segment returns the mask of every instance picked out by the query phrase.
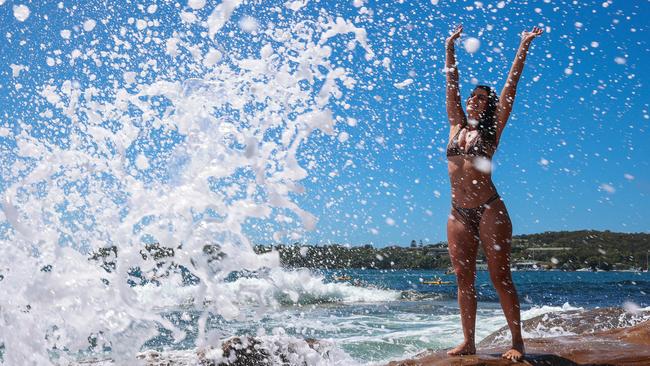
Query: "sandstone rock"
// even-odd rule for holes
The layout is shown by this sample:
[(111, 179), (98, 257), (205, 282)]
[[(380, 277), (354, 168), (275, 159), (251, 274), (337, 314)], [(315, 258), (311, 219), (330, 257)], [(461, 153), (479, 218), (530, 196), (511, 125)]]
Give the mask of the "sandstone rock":
[[(627, 312), (621, 308), (601, 308), (589, 310), (573, 310), (543, 314), (522, 322), (523, 333), (525, 338), (545, 338), (559, 336), (588, 334), (612, 329), (629, 327), (650, 319), (650, 311), (641, 311), (635, 314)], [(504, 326), (482, 340), (477, 346), (483, 348), (493, 346), (510, 345), (510, 335), (508, 327)]]
[(650, 366), (650, 320), (631, 327), (599, 331), (588, 334), (542, 338), (526, 339), (526, 355), (522, 363), (516, 363), (499, 357), (508, 347), (502, 347), (479, 348), (477, 354), (472, 356), (452, 357), (446, 355), (445, 351), (422, 354), (415, 358), (408, 360), (391, 362), (388, 366), (426, 366), (461, 365), (465, 366), (500, 365), (568, 366), (581, 365), (604, 366), (608, 365), (625, 366)]

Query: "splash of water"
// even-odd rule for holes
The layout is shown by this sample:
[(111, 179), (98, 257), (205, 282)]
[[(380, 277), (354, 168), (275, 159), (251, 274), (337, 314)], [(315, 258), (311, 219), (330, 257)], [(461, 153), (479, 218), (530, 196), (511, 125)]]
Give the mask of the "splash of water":
[[(215, 40), (242, 0), (225, 0), (204, 19), (183, 11), (180, 18), (197, 24), (195, 32), (175, 32), (171, 37), (152, 39), (146, 31), (147, 22), (135, 21), (136, 31), (115, 36), (116, 50), (90, 53), (100, 74), (112, 64), (119, 77), (104, 83), (54, 79), (39, 88), (41, 97), (48, 102), (41, 114), (60, 126), (61, 134), (37, 135), (25, 123), (15, 137), (17, 156), (4, 170), (17, 173), (2, 180), (9, 183), (2, 199), (2, 219), (11, 225), (2, 238), (4, 250), (0, 262), (2, 284), (0, 340), (6, 364), (45, 364), (89, 348), (89, 338), (96, 347), (109, 347), (116, 361), (132, 360), (145, 341), (157, 335), (159, 326), (170, 330), (177, 341), (186, 336), (155, 310), (166, 293), (181, 291), (206, 311), (199, 325), (198, 347), (208, 344), (205, 322), (208, 312), (230, 320), (238, 318), (244, 301), (272, 307), (280, 304), (266, 286), (248, 287), (225, 285), (223, 280), (233, 271), (279, 268), (277, 253), (256, 254), (243, 229), (248, 219), (271, 219), (279, 214), (297, 216), (307, 230), (315, 226), (317, 219), (294, 203), (291, 196), (303, 192), (299, 182), (308, 175), (297, 159), (298, 147), (316, 130), (333, 135), (337, 120), (330, 106), (341, 97), (343, 88), (353, 88), (357, 80), (330, 60), (332, 52), (327, 40), (348, 33), (366, 50), (366, 59), (373, 58), (364, 30), (343, 19), (324, 15), (317, 21), (306, 20), (262, 25), (253, 19), (229, 32), (254, 33), (257, 42), (226, 49)], [(155, 44), (163, 44), (166, 55), (179, 62), (165, 63), (144, 57), (138, 67), (121, 67), (113, 60), (152, 54)], [(164, 275), (153, 251), (174, 255)], [(155, 292), (144, 297), (136, 283), (146, 279)], [(188, 270), (194, 278), (190, 285), (180, 267)], [(300, 294), (288, 293), (288, 298), (298, 301)]]

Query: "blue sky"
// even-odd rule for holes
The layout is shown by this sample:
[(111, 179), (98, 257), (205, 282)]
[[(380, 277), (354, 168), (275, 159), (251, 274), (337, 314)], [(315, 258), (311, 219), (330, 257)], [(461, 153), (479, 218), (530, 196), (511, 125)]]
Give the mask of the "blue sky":
[[(445, 224), (451, 203), (444, 151), (448, 130), (444, 105), (444, 39), (454, 24), (463, 23), (466, 37), (475, 37), (482, 42), (477, 53), (468, 53), (460, 43), (457, 48), (463, 100), (476, 82), (501, 88), (519, 43), (518, 33), (535, 25), (546, 27), (547, 32), (534, 42), (519, 87), (513, 113), (495, 156), (493, 179), (509, 210), (516, 234), (558, 230), (594, 229), (631, 232), (648, 231), (650, 185), (648, 133), (650, 118), (646, 35), (650, 5), (647, 1), (572, 2), (568, 1), (512, 2), (393, 2), (367, 1), (358, 7), (352, 2), (308, 1), (297, 13), (286, 9), (283, 1), (245, 2), (234, 11), (228, 22), (216, 37), (224, 53), (236, 57), (260, 51), (255, 38), (237, 29), (244, 17), (256, 18), (263, 29), (282, 15), (286, 20), (315, 18), (323, 7), (330, 15), (341, 16), (366, 29), (376, 60), (391, 59), (389, 70), (364, 59), (365, 51), (358, 45), (352, 52), (346, 48), (353, 36), (338, 36), (327, 41), (333, 47), (332, 60), (358, 78), (359, 86), (346, 92), (331, 108), (340, 119), (335, 130), (350, 134), (347, 142), (316, 132), (300, 148), (300, 164), (315, 163), (304, 183), (306, 192), (292, 196), (300, 206), (320, 218), (316, 230), (302, 233), (304, 242), (388, 245), (408, 245), (412, 239), (435, 243), (446, 239)], [(97, 2), (71, 3), (5, 1), (0, 7), (0, 17), (3, 21), (0, 44), (0, 126), (10, 132), (0, 136), (3, 164), (0, 192), (13, 179), (6, 165), (16, 157), (14, 135), (24, 132), (65, 145), (67, 123), (55, 134), (43, 126), (43, 98), (36, 93), (42, 85), (55, 81), (73, 80), (102, 89), (114, 81), (115, 69), (135, 69), (148, 57), (158, 60), (158, 70), (143, 77), (152, 80), (196, 77), (201, 71), (184, 69), (182, 64), (165, 56), (162, 47), (149, 46), (146, 57), (134, 50), (130, 58), (109, 67), (81, 58), (71, 65), (69, 56), (74, 49), (105, 49), (122, 27), (134, 28), (130, 18), (160, 22), (150, 28), (163, 35), (195, 29), (180, 21), (179, 10), (189, 10), (186, 2), (160, 2), (152, 14), (148, 3), (126, 2), (110, 6)], [(255, 242), (268, 242), (277, 225), (267, 221), (252, 221), (247, 229)], [(14, 17), (13, 7), (20, 4), (30, 7), (30, 17), (22, 23)], [(205, 18), (216, 5), (210, 2), (194, 14)], [(93, 18), (98, 25), (91, 31), (83, 31), (83, 22)], [(11, 64), (28, 66), (14, 78)], [(401, 89), (394, 85), (410, 78), (413, 83)], [(48, 58), (64, 60), (59, 65), (47, 66)], [(61, 36), (61, 30), (70, 30), (70, 39)], [(143, 44), (144, 39), (130, 39), (135, 44)], [(284, 10), (271, 12), (274, 5)]]

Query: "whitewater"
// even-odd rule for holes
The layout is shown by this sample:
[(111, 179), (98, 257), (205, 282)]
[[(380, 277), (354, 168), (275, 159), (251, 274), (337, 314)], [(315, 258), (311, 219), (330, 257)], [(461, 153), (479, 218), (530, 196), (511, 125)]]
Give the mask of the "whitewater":
[[(374, 146), (394, 146), (372, 126), (390, 111), (380, 109), (388, 97), (379, 84), (388, 82), (399, 90), (424, 88), (414, 69), (398, 80), (386, 76), (393, 68), (387, 39), (373, 40), (367, 27), (385, 28), (393, 36), (395, 19), (355, 0), (347, 13), (323, 8), (316, 1), (260, 1), (226, 0), (215, 4), (200, 0), (184, 3), (112, 5), (19, 4), (0, 2), (14, 27), (3, 35), (5, 43), (20, 50), (26, 37), (34, 41), (34, 63), (7, 64), (12, 80), (12, 100), (24, 114), (3, 117), (10, 122), (0, 125), (0, 141), (12, 151), (1, 151), (0, 175), (0, 358), (5, 365), (141, 364), (154, 353), (192, 365), (199, 355), (217, 363), (226, 361), (219, 345), (233, 336), (253, 336), (274, 352), (289, 355), (292, 364), (325, 365), (377, 365), (423, 351), (450, 347), (461, 340), (454, 286), (431, 291), (419, 280), (444, 273), (361, 272), (354, 276), (358, 283), (335, 282), (328, 271), (281, 268), (278, 252), (257, 253), (254, 232), (263, 232), (268, 243), (299, 242), (321, 219), (298, 202), (315, 170), (332, 179), (347, 169), (377, 168), (370, 155), (377, 154)], [(524, 305), (523, 319), (551, 312), (564, 312), (621, 303), (600, 298), (601, 284), (591, 292), (550, 304), (546, 297), (536, 297)], [(480, 295), (478, 339), (498, 330), (505, 322), (494, 294)], [(308, 144), (323, 138), (344, 144), (354, 140), (354, 149), (335, 170), (328, 154)], [(373, 235), (382, 222), (392, 227), (401, 223), (389, 214), (367, 219), (362, 208), (341, 216), (366, 219)], [(352, 118), (350, 95), (364, 94), (362, 119)], [(524, 335), (538, 337), (568, 333), (555, 327)], [(371, 138), (356, 140), (347, 131), (362, 126)], [(609, 283), (612, 294), (636, 277)], [(635, 281), (634, 297), (650, 283), (645, 278)], [(475, 38), (465, 46), (469, 53), (477, 52), (481, 43)], [(391, 121), (399, 136), (406, 127)], [(317, 339), (320, 347), (310, 347), (305, 339)], [(381, 180), (381, 187), (390, 193), (391, 183)], [(566, 284), (579, 286), (581, 280), (572, 277)], [(328, 194), (311, 191), (311, 199)], [(407, 205), (414, 196), (398, 198)], [(53, 33), (56, 43), (43, 40)], [(375, 280), (392, 276), (388, 283)]]
[[(38, 87), (44, 123), (52, 126), (50, 134), (29, 133), (33, 126), (17, 125), (15, 138), (16, 156), (3, 162), (4, 193), (0, 220), (9, 224), (2, 237), (4, 251), (0, 261), (4, 297), (0, 300), (2, 357), (6, 364), (47, 364), (64, 360), (90, 348), (109, 349), (118, 363), (133, 360), (146, 341), (158, 334), (160, 327), (171, 333), (176, 343), (187, 335), (157, 311), (160, 306), (171, 305), (183, 295), (202, 308), (194, 345), (201, 348), (215, 340), (206, 328), (208, 313), (230, 321), (242, 315), (242, 302), (271, 311), (279, 305), (273, 294), (279, 288), (294, 302), (301, 296), (281, 272), (277, 253), (257, 255), (242, 228), (246, 220), (291, 215), (307, 230), (314, 228), (318, 218), (296, 205), (291, 195), (302, 193), (300, 181), (308, 175), (295, 156), (302, 142), (316, 130), (334, 135), (337, 118), (331, 106), (342, 94), (342, 89), (355, 87), (355, 77), (329, 60), (332, 51), (328, 39), (351, 33), (354, 42), (364, 49), (366, 60), (374, 58), (363, 31), (348, 20), (324, 15), (315, 20), (292, 20), (262, 28), (256, 19), (247, 16), (234, 30), (257, 37), (255, 43), (239, 42), (227, 49), (215, 37), (243, 1), (225, 0), (201, 20), (195, 15), (206, 3), (192, 0), (188, 9), (174, 12), (186, 21), (197, 25), (190, 31), (175, 32), (163, 39), (154, 29), (158, 22), (131, 18), (113, 37), (111, 48), (94, 47), (94, 42), (82, 45), (70, 54), (70, 62), (92, 61), (84, 76), (73, 76), (67, 80), (48, 80)], [(173, 250), (173, 268), (160, 276), (158, 262), (142, 252), (143, 246), (155, 243)], [(232, 271), (270, 269), (265, 284), (240, 282), (235, 285), (223, 282)], [(302, 292), (318, 298), (318, 279), (303, 274), (308, 280)], [(35, 16), (27, 6), (13, 7), (14, 16), (19, 22)], [(181, 268), (196, 278), (191, 285), (184, 285)], [(99, 82), (103, 68), (112, 68), (110, 80)], [(84, 31), (94, 31), (97, 21), (84, 22)], [(155, 279), (156, 288), (135, 286)], [(344, 287), (328, 293), (353, 293)], [(268, 13), (281, 16), (281, 11), (271, 7)], [(63, 30), (60, 37), (70, 38), (70, 30)], [(148, 7), (149, 14), (160, 10)], [(133, 58), (138, 62), (120, 63)], [(62, 62), (52, 58), (47, 63)]]

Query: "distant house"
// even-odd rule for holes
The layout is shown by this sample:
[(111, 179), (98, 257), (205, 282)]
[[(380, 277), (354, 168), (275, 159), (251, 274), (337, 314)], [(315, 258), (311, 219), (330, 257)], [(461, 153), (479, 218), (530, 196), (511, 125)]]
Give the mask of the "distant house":
[(427, 250), (427, 255), (447, 255), (448, 253), (448, 248), (445, 246), (439, 246), (435, 247), (428, 247)]
[(570, 247), (530, 247), (532, 248), (527, 248), (525, 249), (526, 251), (531, 253), (532, 255), (532, 259), (534, 260), (537, 253), (559, 252), (568, 251), (572, 250), (572, 248)]
[(521, 262), (516, 262), (511, 264), (511, 270), (520, 271), (528, 271), (543, 270), (543, 268), (540, 262), (534, 261), (519, 261)]

